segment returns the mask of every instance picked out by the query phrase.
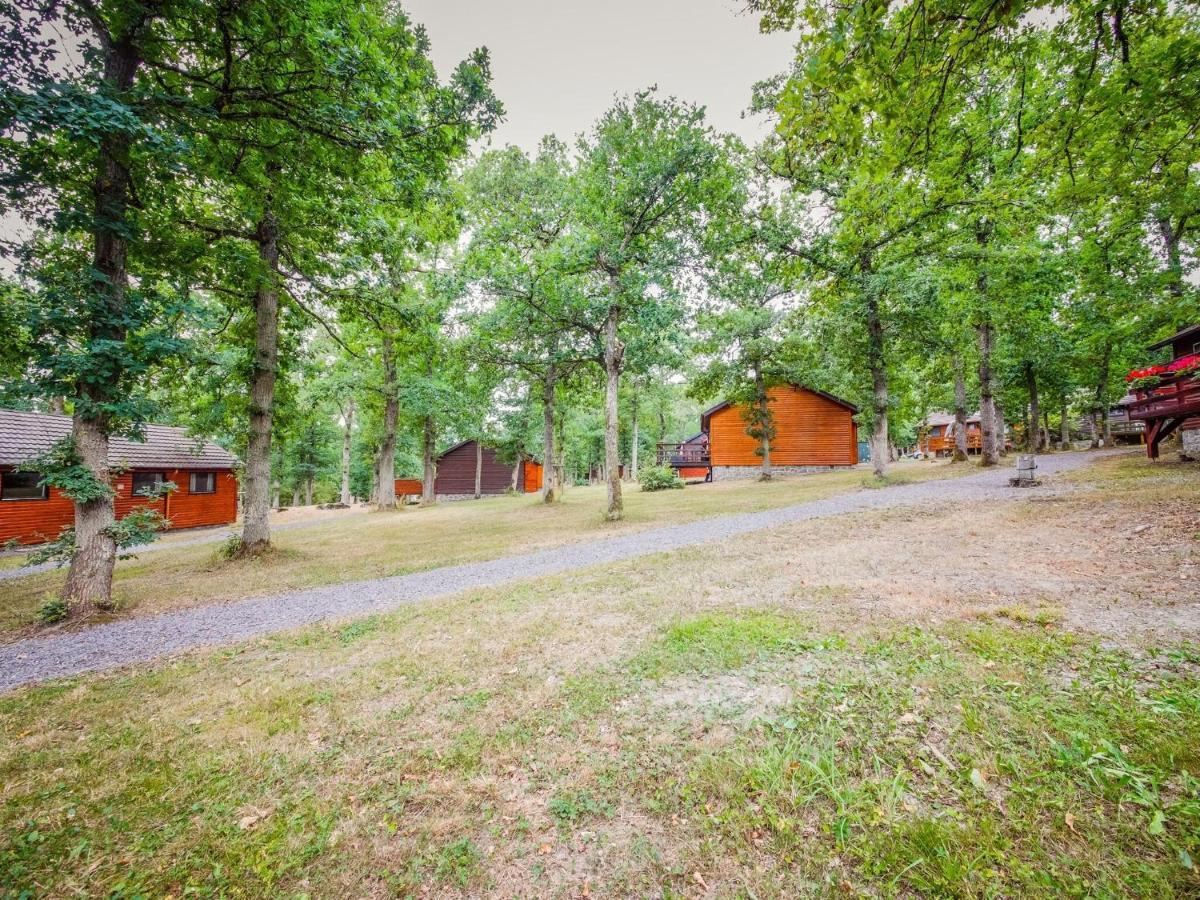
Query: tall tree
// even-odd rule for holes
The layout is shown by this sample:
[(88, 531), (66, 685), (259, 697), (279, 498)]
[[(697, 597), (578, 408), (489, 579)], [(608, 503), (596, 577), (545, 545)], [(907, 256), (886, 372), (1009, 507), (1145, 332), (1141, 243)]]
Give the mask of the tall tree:
[(703, 108), (658, 98), (649, 91), (618, 101), (580, 144), (581, 159), (576, 175), (574, 217), (578, 227), (572, 253), (597, 278), (596, 300), (590, 311), (591, 334), (602, 335), (605, 382), (605, 469), (607, 488), (606, 518), (620, 519), (623, 512), (620, 475), (618, 396), (628, 348), (635, 343), (645, 359), (675, 336), (681, 311), (673, 292), (684, 262), (697, 254), (699, 233), (706, 211), (729, 195), (733, 172), (725, 147), (704, 121)]
[[(171, 215), (170, 190), (180, 162), (181, 145), (166, 125), (176, 98), (158, 90), (143, 77), (149, 65), (187, 66), (183, 52), (165, 37), (176, 5), (166, 2), (41, 2), (19, 0), (0, 13), (0, 188), (11, 207), (55, 237), (28, 247), (22, 273), (38, 285), (36, 301), (28, 306), (31, 365), (25, 369), (27, 390), (51, 397), (73, 399), (71, 448), (61, 459), (71, 471), (57, 474), (73, 484), (66, 492), (75, 500), (74, 551), (63, 596), (75, 612), (109, 606), (117, 543), (108, 457), (109, 437), (115, 433), (136, 434), (147, 413), (145, 375), (182, 349), (176, 337), (180, 299), (148, 245), (146, 225)], [(60, 36), (79, 45), (81, 62), (76, 64), (49, 35)]]

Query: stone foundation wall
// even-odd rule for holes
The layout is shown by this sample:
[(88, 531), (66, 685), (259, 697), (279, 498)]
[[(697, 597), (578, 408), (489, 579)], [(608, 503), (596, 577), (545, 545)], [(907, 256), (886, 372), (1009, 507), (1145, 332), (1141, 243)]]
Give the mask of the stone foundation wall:
[(1200, 459), (1200, 429), (1194, 428), (1181, 432), (1181, 436), (1182, 450), (1185, 455), (1193, 459)]
[[(440, 493), (436, 495), (436, 502), (453, 502), (469, 500), (474, 500), (476, 496), (472, 493), (460, 494), (446, 494)], [(510, 490), (502, 494), (490, 493), (483, 493), (481, 499), (486, 499), (490, 497), (505, 496), (512, 493)]]
[[(757, 479), (761, 474), (761, 466), (712, 466), (712, 481), (724, 480), (749, 479)], [(833, 471), (850, 467), (838, 466), (772, 466), (772, 477), (780, 477)]]

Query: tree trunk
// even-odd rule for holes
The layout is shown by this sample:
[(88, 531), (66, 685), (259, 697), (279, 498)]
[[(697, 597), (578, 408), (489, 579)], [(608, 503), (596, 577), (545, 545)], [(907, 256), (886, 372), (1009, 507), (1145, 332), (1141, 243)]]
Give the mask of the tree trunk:
[(605, 418), (605, 471), (607, 486), (607, 497), (606, 520), (613, 521), (621, 519), (623, 514), (622, 488), (620, 478), (618, 431), (618, 400), (620, 373), (624, 349), (618, 338), (619, 306), (610, 306), (606, 323), (604, 358), (606, 377)]
[[(116, 519), (112, 494), (94, 500), (75, 503), (75, 547), (63, 596), (68, 602), (73, 613), (88, 613), (92, 608), (111, 609), (111, 586), (116, 554), (116, 542), (109, 530)], [(108, 485), (110, 481), (107, 461), (109, 440), (103, 420), (84, 417), (77, 412), (72, 423), (75, 451), (82, 465), (102, 484)]]
[[(96, 274), (92, 286), (104, 308), (100, 322), (93, 321), (90, 337), (95, 340), (123, 343), (127, 335), (120, 322), (126, 306), (128, 232), (127, 214), (131, 189), (130, 162), (133, 141), (130, 130), (120, 129), (107, 132), (100, 140), (96, 176), (93, 186), (94, 229), (92, 267)], [(105, 609), (111, 607), (111, 585), (117, 545), (109, 529), (116, 519), (112, 494), (94, 500), (74, 503), (75, 547), (63, 594), (72, 612), (86, 614), (94, 608)], [(75, 450), (82, 464), (98, 482), (110, 485), (108, 464), (109, 422), (105, 412), (91, 405), (111, 401), (122, 372), (103, 372), (97, 381), (80, 381), (72, 431)], [(141, 60), (136, 45), (128, 38), (108, 42), (104, 50), (104, 82), (117, 94), (125, 94), (132, 86)]]
[(1168, 217), (1164, 215), (1157, 218), (1157, 223), (1167, 262), (1167, 289), (1175, 299), (1180, 299), (1183, 295), (1183, 268), (1180, 251), (1180, 236)]
[(1110, 412), (1106, 405), (1102, 412), (1102, 417), (1104, 441), (1105, 448), (1113, 446)]
[(756, 426), (759, 430), (760, 445), (759, 450), (761, 461), (759, 477), (761, 481), (770, 481), (773, 477), (773, 472), (770, 455), (771, 443), (771, 413), (769, 405), (769, 399), (761, 369), (756, 365), (755, 372), (754, 399)]
[(968, 412), (967, 405), (965, 370), (964, 362), (961, 352), (955, 351), (952, 356), (954, 378), (955, 447), (953, 453), (953, 462), (965, 462), (968, 458), (967, 423)]
[(277, 371), (279, 316), (278, 264), (279, 260), (279, 226), (272, 207), (271, 192), (267, 192), (264, 211), (257, 228), (257, 239), (260, 259), (263, 267), (255, 297), (256, 332), (254, 365), (250, 388), (250, 433), (247, 447), (244, 486), (246, 510), (241, 552), (245, 554), (255, 554), (267, 549), (270, 540), (269, 517), (269, 496), (271, 477), (271, 450), (274, 394)]
[(378, 481), (376, 501), (378, 509), (395, 509), (397, 504), (395, 490), (395, 458), (396, 434), (399, 409), (398, 389), (393, 336), (385, 330), (381, 344), (381, 358), (383, 369), (383, 387), (385, 399), (383, 428), (384, 434), (377, 456)]
[(989, 323), (984, 323), (977, 326), (977, 332), (980, 356), (979, 365), (980, 397), (981, 457), (980, 461), (982, 466), (993, 466), (999, 464), (999, 451), (997, 447), (996, 424), (996, 406), (993, 393), (994, 388), (991, 361), (995, 335), (993, 326)]
[(312, 474), (308, 474), (305, 479), (305, 506), (313, 506), (314, 482), (314, 477)]
[(631, 433), (632, 440), (631, 447), (631, 466), (630, 479), (635, 482), (638, 481), (639, 459), (639, 440), (638, 403), (638, 396), (635, 389), (631, 399), (631, 418), (632, 422)]
[(994, 399), (993, 403), (995, 414), (995, 425), (996, 447), (998, 455), (1002, 457), (1007, 456), (1008, 451), (1006, 437), (1006, 423), (1002, 407), (999, 400)]
[(542, 500), (546, 503), (554, 503), (560, 498), (557, 488), (557, 475), (555, 461), (555, 414), (556, 392), (556, 373), (555, 368), (552, 363), (548, 368), (542, 382), (543, 396), (543, 473)]
[(301, 506), (301, 487), (299, 481), (294, 484), (291, 506), (294, 508)]
[(353, 420), (355, 413), (355, 403), (352, 396), (347, 402), (344, 412), (344, 424), (342, 457), (340, 502), (344, 505), (350, 505), (352, 501), (350, 471)]
[(436, 432), (432, 416), (427, 415), (424, 420), (423, 433), (423, 476), (421, 505), (426, 506), (433, 505), (436, 501), (435, 489), (436, 469)]
[(1096, 425), (1097, 418), (1103, 413), (1107, 419), (1107, 384), (1111, 359), (1112, 343), (1105, 343), (1093, 400), (1092, 419), (1092, 436), (1091, 447), (1094, 449), (1098, 447), (1100, 442), (1100, 433)]
[(1062, 416), (1060, 424), (1060, 439), (1063, 449), (1069, 449), (1070, 441), (1069, 404), (1064, 400), (1062, 407)]
[(1036, 378), (1036, 374), (1032, 364), (1027, 362), (1024, 367), (1024, 372), (1029, 399), (1029, 425), (1026, 437), (1026, 447), (1028, 452), (1035, 454), (1041, 449), (1040, 434), (1040, 412)]
[(482, 498), (482, 478), (483, 450), (481, 442), (476, 439), (475, 466), (474, 497), (477, 500)]
[(567, 489), (566, 466), (565, 416), (562, 410), (556, 408), (557, 422), (556, 427), (557, 431), (556, 444), (558, 456), (555, 475), (557, 482), (557, 489), (560, 496), (564, 495)]
[(879, 478), (885, 477), (890, 456), (890, 444), (888, 430), (889, 396), (884, 351), (884, 336), (877, 295), (872, 290), (867, 297), (868, 362), (873, 384), (873, 409), (874, 417), (871, 441), (871, 455), (874, 474)]
[(279, 482), (275, 481), (272, 488), (272, 501), (271, 505), (273, 509), (279, 509), (281, 502), (281, 486)]

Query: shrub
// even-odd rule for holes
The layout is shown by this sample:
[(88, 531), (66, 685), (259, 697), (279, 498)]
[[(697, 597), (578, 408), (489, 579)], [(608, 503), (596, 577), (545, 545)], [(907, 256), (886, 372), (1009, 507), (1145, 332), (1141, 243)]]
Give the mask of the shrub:
[(664, 466), (647, 468), (640, 473), (641, 491), (656, 491), (670, 489), (680, 489), (684, 488), (684, 483), (672, 468)]
[(53, 624), (65, 620), (69, 614), (69, 609), (67, 601), (60, 597), (51, 595), (46, 597), (38, 610), (39, 620), (44, 624)]
[(216, 556), (220, 559), (228, 561), (236, 559), (242, 554), (243, 544), (241, 536), (236, 533), (231, 533), (217, 545)]

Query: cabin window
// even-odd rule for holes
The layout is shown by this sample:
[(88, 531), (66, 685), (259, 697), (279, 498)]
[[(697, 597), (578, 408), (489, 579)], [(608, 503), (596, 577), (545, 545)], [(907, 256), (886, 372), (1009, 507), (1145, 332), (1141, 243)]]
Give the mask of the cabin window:
[(215, 473), (211, 472), (194, 472), (190, 474), (189, 485), (189, 493), (194, 494), (210, 494), (216, 491)]
[(48, 498), (48, 489), (46, 485), (42, 484), (43, 474), (35, 472), (4, 472), (0, 477), (0, 500), (7, 501), (30, 500), (43, 500)]
[(158, 493), (162, 484), (165, 480), (164, 473), (158, 472), (134, 472), (132, 486), (134, 496), (152, 496)]

